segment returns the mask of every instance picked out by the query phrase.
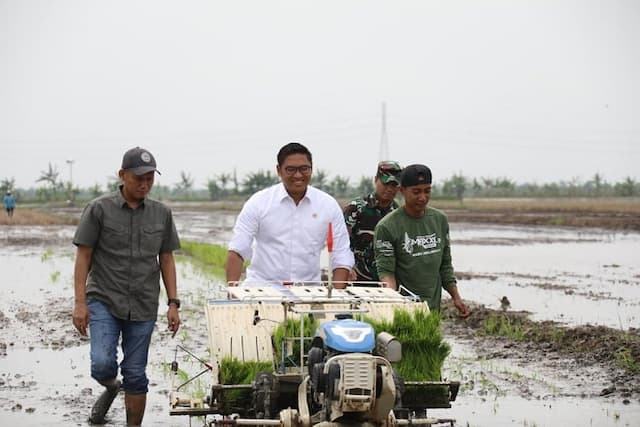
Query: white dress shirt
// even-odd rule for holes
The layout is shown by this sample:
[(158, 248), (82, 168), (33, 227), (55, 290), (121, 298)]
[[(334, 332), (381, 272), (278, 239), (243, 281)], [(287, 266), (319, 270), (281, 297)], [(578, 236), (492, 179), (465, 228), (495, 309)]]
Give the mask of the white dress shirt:
[(350, 242), (341, 208), (336, 200), (328, 194), (308, 185), (305, 195), (297, 205), (287, 192), (283, 184), (279, 183), (252, 195), (243, 207), (236, 221), (233, 232), (233, 236), (228, 248), (237, 253), (245, 260), (251, 260), (246, 273), (246, 281), (319, 281), (321, 277), (320, 262), (320, 255), (327, 242), (328, 224), (332, 222), (333, 236), (333, 250), (330, 257), (331, 269), (340, 268), (351, 269), (354, 264), (354, 258), (350, 248)]

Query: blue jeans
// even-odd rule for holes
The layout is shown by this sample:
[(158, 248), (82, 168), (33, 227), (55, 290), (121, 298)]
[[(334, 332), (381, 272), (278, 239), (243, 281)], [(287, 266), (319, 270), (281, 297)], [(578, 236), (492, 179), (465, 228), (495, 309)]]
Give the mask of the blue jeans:
[(148, 379), (145, 372), (148, 359), (148, 354), (151, 337), (156, 321), (135, 321), (118, 319), (111, 315), (107, 306), (98, 300), (92, 299), (88, 300), (89, 316), (90, 353), (91, 363), (91, 376), (99, 382), (117, 378), (117, 346), (121, 334), (123, 358), (120, 367), (123, 379), (122, 386), (126, 393), (133, 394), (143, 394), (148, 392)]

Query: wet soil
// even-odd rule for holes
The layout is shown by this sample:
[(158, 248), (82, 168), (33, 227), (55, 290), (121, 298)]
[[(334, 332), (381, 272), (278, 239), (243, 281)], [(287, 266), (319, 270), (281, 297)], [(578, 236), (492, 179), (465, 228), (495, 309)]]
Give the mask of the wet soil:
[[(443, 302), (442, 310), (444, 327), (447, 333), (457, 338), (470, 341), (479, 357), (489, 360), (494, 359), (508, 359), (518, 360), (520, 364), (536, 363), (544, 359), (546, 367), (572, 379), (574, 384), (579, 385), (585, 381), (589, 381), (591, 389), (599, 390), (596, 394), (600, 396), (617, 396), (625, 403), (640, 402), (640, 330), (636, 328), (623, 331), (602, 326), (586, 325), (575, 327), (568, 327), (552, 321), (535, 322), (528, 318), (529, 313), (520, 311), (510, 311), (506, 300), (503, 310), (490, 309), (482, 305), (471, 304), (472, 315), (466, 319), (460, 319), (450, 300)], [(567, 392), (575, 396), (592, 397), (579, 389)], [(588, 373), (588, 378), (583, 377)]]
[[(480, 305), (472, 305), (473, 314), (466, 320), (459, 319), (447, 301), (443, 304), (444, 326), (447, 336), (470, 344), (478, 356), (487, 360), (508, 359), (526, 365), (544, 362), (545, 367), (572, 385), (561, 392), (563, 396), (605, 399), (614, 399), (628, 405), (640, 405), (640, 332), (636, 327), (625, 330), (589, 325), (569, 327), (550, 321), (531, 321), (527, 312), (513, 310), (505, 303), (505, 310), (496, 310)], [(55, 425), (86, 425), (86, 415), (99, 390), (87, 374), (88, 341), (76, 333), (71, 324), (72, 292), (54, 293), (34, 301), (27, 299), (12, 300), (10, 305), (0, 306), (0, 383), (0, 420), (5, 425), (37, 425), (10, 423), (28, 415), (32, 421), (63, 418), (64, 422)], [(156, 372), (162, 369), (164, 352), (177, 341), (201, 355), (206, 354), (207, 337), (201, 310), (202, 290), (181, 290), (181, 298), (187, 303), (183, 313), (183, 328), (177, 339), (172, 341), (164, 328), (163, 317), (159, 316), (158, 333), (154, 333), (151, 356), (156, 371), (146, 417), (149, 425), (167, 425), (166, 421), (169, 384)], [(640, 230), (640, 216), (633, 214), (610, 215), (563, 212), (560, 220), (550, 220), (559, 213), (506, 211), (496, 213), (447, 210), (450, 220), (507, 224), (543, 224), (623, 230)], [(2, 244), (21, 250), (40, 253), (51, 247), (70, 246), (73, 227), (59, 225), (40, 228), (35, 226), (3, 235)], [(45, 363), (44, 358), (61, 359), (75, 375), (68, 379), (71, 387), (51, 391), (53, 380), (43, 381), (35, 376), (23, 375), (15, 366), (2, 361), (23, 357), (23, 363)], [(528, 387), (526, 379), (513, 375), (509, 380), (522, 398), (534, 400), (541, 398)], [(458, 280), (477, 279), (496, 280), (495, 275), (463, 272), (458, 274)], [(474, 241), (467, 244), (494, 244), (515, 245), (519, 242)], [(111, 411), (120, 415), (113, 423), (123, 422), (121, 402)], [(64, 215), (79, 215), (79, 208), (64, 213)], [(207, 236), (206, 240), (226, 240), (217, 236)], [(189, 209), (176, 206), (177, 215)], [(2, 296), (12, 299), (5, 287)], [(496, 325), (506, 325), (501, 334)]]

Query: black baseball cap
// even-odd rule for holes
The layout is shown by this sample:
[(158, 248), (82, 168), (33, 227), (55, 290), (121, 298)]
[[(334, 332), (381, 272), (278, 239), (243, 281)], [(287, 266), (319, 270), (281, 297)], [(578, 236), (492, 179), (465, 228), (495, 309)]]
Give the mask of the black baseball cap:
[(432, 175), (431, 171), (427, 166), (420, 164), (412, 164), (404, 168), (401, 177), (401, 186), (406, 187), (418, 185), (423, 184), (432, 184)]
[(137, 175), (142, 175), (152, 171), (160, 173), (156, 168), (156, 162), (154, 156), (146, 149), (140, 147), (136, 147), (129, 150), (124, 154), (121, 168)]

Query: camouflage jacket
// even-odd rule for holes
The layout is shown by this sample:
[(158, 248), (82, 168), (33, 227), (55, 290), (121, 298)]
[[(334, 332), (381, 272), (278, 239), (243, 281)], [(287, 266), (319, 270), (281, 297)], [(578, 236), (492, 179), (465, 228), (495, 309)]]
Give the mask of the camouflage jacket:
[(355, 258), (355, 264), (354, 269), (356, 272), (358, 281), (377, 281), (379, 280), (376, 268), (373, 244), (374, 229), (380, 219), (399, 206), (394, 200), (389, 207), (385, 208), (380, 207), (374, 193), (372, 193), (366, 196), (355, 199), (345, 206), (343, 210), (345, 220), (349, 234), (350, 240), (350, 246)]

